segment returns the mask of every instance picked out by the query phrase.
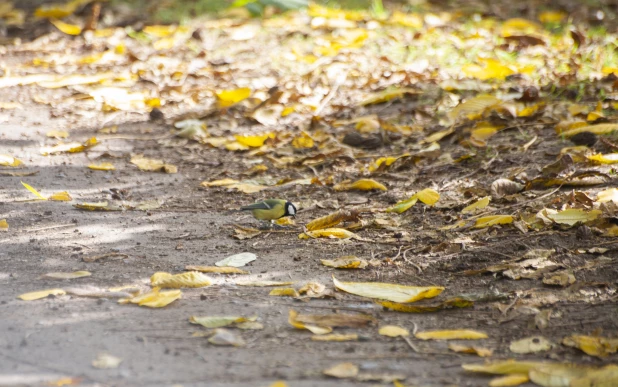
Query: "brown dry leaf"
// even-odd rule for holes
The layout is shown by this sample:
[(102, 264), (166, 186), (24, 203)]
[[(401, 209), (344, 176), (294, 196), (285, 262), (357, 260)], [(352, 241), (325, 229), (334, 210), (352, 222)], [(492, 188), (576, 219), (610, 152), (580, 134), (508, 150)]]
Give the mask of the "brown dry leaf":
[(325, 375), (333, 377), (342, 379), (343, 378), (355, 378), (359, 373), (359, 367), (352, 363), (341, 363), (334, 366), (323, 371)]
[(9, 155), (4, 154), (0, 154), (0, 166), (3, 166), (16, 167), (22, 164), (22, 161)]
[(162, 172), (172, 174), (177, 173), (178, 170), (176, 166), (174, 165), (164, 163), (162, 160), (154, 159), (147, 158), (140, 154), (132, 156), (130, 162), (138, 167), (141, 171)]
[(192, 316), (188, 319), (192, 324), (196, 324), (201, 325), (207, 328), (218, 328), (253, 321), (257, 321), (257, 316), (246, 317), (240, 316)]
[(408, 286), (384, 283), (366, 282), (340, 282), (333, 275), (333, 281), (336, 288), (349, 293), (364, 297), (373, 298), (403, 303), (410, 303), (421, 299), (437, 297), (444, 289), (443, 287), (424, 287)]
[(333, 188), (336, 191), (345, 191), (356, 190), (367, 191), (376, 190), (387, 191), (387, 188), (382, 184), (372, 179), (361, 179), (352, 183), (346, 182), (335, 185)]
[(348, 239), (351, 238), (358, 238), (357, 235), (347, 230), (340, 228), (328, 228), (326, 229), (320, 229), (299, 234), (299, 239), (322, 238)]
[(73, 279), (91, 276), (93, 274), (87, 271), (76, 271), (74, 272), (54, 272), (45, 274), (41, 276), (43, 278), (58, 279), (62, 280)]
[(443, 309), (458, 308), (472, 307), (475, 302), (459, 298), (453, 298), (437, 304), (425, 305), (412, 305), (388, 301), (378, 301), (378, 303), (386, 309), (406, 313), (424, 313), (435, 312)]
[(379, 330), (379, 334), (385, 336), (392, 337), (409, 336), (410, 332), (406, 329), (398, 326), (389, 325), (385, 325), (387, 326), (380, 327)]
[(492, 183), (491, 187), (491, 191), (492, 197), (497, 198), (495, 199), (501, 198), (505, 196), (514, 194), (522, 191), (526, 187), (521, 184), (508, 179), (498, 179)]
[(542, 282), (547, 285), (553, 286), (557, 286), (566, 287), (575, 283), (576, 279), (573, 273), (569, 271), (559, 271), (561, 272), (549, 273), (545, 273)]
[(489, 337), (485, 333), (473, 330), (460, 329), (462, 330), (443, 330), (423, 331), (415, 333), (415, 337), (422, 340), (471, 340), (484, 339)]
[(366, 260), (359, 258), (355, 256), (343, 256), (345, 257), (340, 257), (333, 260), (329, 260), (323, 259), (320, 260), (322, 265), (339, 269), (362, 269), (368, 266), (368, 262)]
[(9, 227), (9, 225), (6, 219), (0, 219), (0, 231), (8, 231)]
[(274, 289), (269, 292), (269, 296), (275, 296), (290, 297), (294, 297), (296, 298), (300, 296), (299, 292), (296, 289), (292, 288), (276, 288), (278, 289)]
[(263, 232), (257, 229), (249, 228), (248, 228), (240, 226), (236, 226), (233, 237), (240, 240), (249, 239), (253, 238), (261, 234)]
[(612, 353), (616, 353), (618, 349), (618, 339), (615, 339), (595, 336), (573, 335), (564, 338), (561, 344), (568, 346), (577, 348), (589, 355), (604, 358)]
[(191, 265), (185, 266), (185, 270), (192, 271), (196, 271), (204, 273), (230, 274), (250, 274), (247, 271), (239, 269), (235, 267), (227, 267), (207, 266)]
[(310, 231), (329, 228), (333, 227), (344, 221), (350, 221), (358, 219), (358, 211), (349, 210), (349, 211), (340, 210), (326, 216), (315, 219), (310, 222), (306, 225), (306, 229)]
[(51, 289), (45, 290), (26, 293), (22, 294), (17, 297), (22, 300), (29, 301), (36, 300), (48, 297), (48, 296), (52, 295), (54, 296), (67, 294), (66, 293), (63, 289), (59, 289), (57, 288), (55, 289)]
[(313, 341), (322, 341), (320, 342), (329, 341), (339, 342), (350, 341), (355, 341), (359, 340), (359, 338), (358, 334), (328, 334), (326, 335), (315, 335), (311, 337), (312, 342)]
[(181, 288), (196, 288), (210, 286), (212, 283), (211, 279), (200, 272), (194, 271), (174, 275), (164, 272), (158, 272), (152, 275), (150, 280), (153, 287), (178, 289)]
[(96, 137), (92, 137), (84, 143), (74, 142), (65, 144), (61, 143), (51, 147), (41, 147), (40, 153), (45, 156), (50, 155), (61, 153), (73, 153), (82, 152), (98, 144)]
[(143, 306), (155, 308), (165, 307), (174, 301), (181, 298), (182, 294), (181, 290), (160, 291), (160, 288), (156, 287), (146, 294), (135, 296), (131, 298), (121, 299), (117, 302), (123, 304), (132, 303), (140, 305), (138, 306)]
[(491, 349), (475, 346), (470, 346), (457, 344), (453, 343), (449, 343), (448, 348), (455, 352), (462, 353), (473, 354), (477, 355), (481, 357), (488, 357), (493, 354), (493, 350)]
[(553, 343), (544, 337), (540, 336), (534, 336), (511, 342), (509, 348), (511, 352), (521, 354), (535, 353), (540, 352), (547, 351), (553, 348)]

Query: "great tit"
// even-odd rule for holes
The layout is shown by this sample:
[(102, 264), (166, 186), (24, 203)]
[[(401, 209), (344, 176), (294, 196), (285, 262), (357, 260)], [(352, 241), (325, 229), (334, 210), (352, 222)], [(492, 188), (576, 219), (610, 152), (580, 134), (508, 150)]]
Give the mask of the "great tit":
[(266, 200), (249, 205), (241, 207), (241, 211), (252, 211), (253, 216), (257, 219), (265, 221), (278, 219), (283, 217), (290, 216), (295, 217), (297, 210), (293, 203), (280, 199), (268, 199)]

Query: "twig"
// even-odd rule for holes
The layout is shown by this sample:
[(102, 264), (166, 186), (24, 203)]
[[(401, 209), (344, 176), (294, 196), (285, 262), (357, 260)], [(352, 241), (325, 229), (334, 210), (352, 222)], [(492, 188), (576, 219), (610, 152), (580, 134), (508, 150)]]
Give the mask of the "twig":
[(407, 336), (401, 336), (403, 339), (413, 351), (417, 353), (421, 353), (421, 352), (412, 342)]
[(26, 229), (25, 232), (34, 232), (52, 229), (66, 227), (72, 226), (76, 226), (76, 224), (75, 223), (72, 223), (68, 224), (59, 225), (44, 227), (32, 229)]
[(117, 256), (123, 258), (129, 258), (129, 255), (120, 253), (109, 253), (101, 255), (88, 257), (84, 257), (81, 259), (85, 262), (95, 262), (96, 260)]

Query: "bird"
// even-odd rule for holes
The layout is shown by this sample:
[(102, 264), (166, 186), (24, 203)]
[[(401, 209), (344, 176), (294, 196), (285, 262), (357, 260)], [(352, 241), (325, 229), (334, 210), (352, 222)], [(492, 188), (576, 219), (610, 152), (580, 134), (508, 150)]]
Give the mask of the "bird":
[(288, 216), (296, 217), (297, 208), (289, 201), (281, 199), (267, 199), (250, 205), (244, 206), (239, 209), (242, 211), (251, 211), (253, 216), (260, 221), (273, 221), (280, 218)]

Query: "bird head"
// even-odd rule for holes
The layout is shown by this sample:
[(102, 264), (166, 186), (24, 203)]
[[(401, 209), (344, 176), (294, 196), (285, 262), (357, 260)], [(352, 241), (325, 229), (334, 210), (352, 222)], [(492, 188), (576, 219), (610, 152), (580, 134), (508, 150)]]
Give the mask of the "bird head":
[(290, 216), (295, 217), (296, 215), (297, 210), (293, 203), (292, 203), (288, 201), (285, 204), (285, 215), (283, 216)]

